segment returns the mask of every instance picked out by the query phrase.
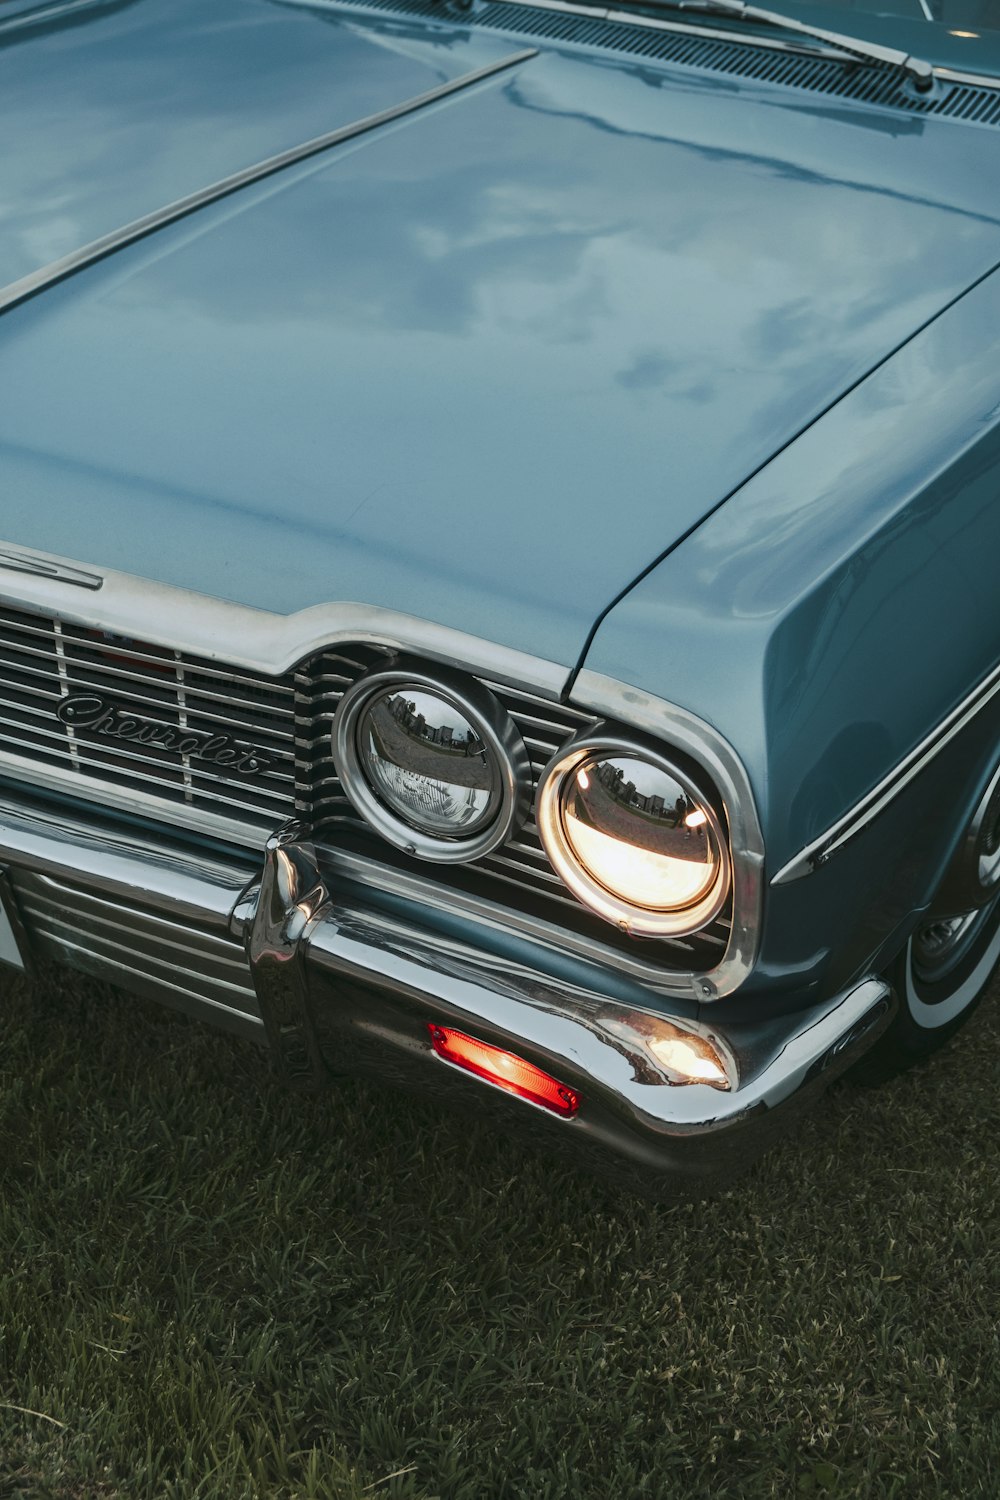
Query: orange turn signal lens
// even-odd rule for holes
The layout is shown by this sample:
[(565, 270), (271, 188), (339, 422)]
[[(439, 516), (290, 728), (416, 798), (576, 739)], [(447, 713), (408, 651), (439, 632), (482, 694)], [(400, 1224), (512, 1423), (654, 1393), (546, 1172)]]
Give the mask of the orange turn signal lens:
[(564, 1117), (573, 1117), (579, 1109), (580, 1097), (578, 1093), (525, 1060), (501, 1048), (482, 1042), (450, 1028), (427, 1023), (433, 1050), (438, 1056), (509, 1092), (542, 1106)]

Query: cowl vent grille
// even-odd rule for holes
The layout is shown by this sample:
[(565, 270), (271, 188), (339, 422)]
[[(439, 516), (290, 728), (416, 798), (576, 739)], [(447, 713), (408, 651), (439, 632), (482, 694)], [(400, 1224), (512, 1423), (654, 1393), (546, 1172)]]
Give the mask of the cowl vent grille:
[(949, 117), (984, 126), (1000, 126), (1000, 89), (961, 84), (945, 84), (928, 100), (906, 89), (903, 75), (886, 65), (806, 56), (761, 44), (756, 34), (752, 45), (654, 28), (638, 14), (633, 21), (620, 22), (489, 0), (467, 15), (448, 10), (439, 0), (351, 0), (351, 9), (412, 17), (576, 45), (612, 50), (676, 65), (759, 81), (923, 116)]

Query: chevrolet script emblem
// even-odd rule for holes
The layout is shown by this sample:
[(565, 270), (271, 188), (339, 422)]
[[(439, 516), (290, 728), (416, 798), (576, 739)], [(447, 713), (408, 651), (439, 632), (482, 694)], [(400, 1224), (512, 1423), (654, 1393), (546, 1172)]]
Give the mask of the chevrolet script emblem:
[(229, 733), (219, 734), (189, 729), (141, 716), (94, 693), (74, 693), (62, 698), (56, 712), (61, 722), (74, 730), (172, 752), (194, 760), (204, 761), (243, 775), (258, 775), (270, 770), (273, 759), (255, 746), (239, 742)]

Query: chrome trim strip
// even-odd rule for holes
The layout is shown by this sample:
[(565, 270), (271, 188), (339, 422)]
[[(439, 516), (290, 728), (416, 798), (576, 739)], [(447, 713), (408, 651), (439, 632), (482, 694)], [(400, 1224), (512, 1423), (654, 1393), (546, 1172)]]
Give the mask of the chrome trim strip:
[[(53, 624), (53, 638), (57, 663), (57, 670), (61, 697), (65, 698), (71, 693), (64, 641), (61, 623), (57, 619)], [(80, 766), (80, 754), (76, 739), (76, 733), (73, 725), (67, 724), (64, 727), (69, 750), (71, 767), (74, 772), (78, 771)]]
[(102, 0), (64, 0), (64, 3), (58, 3), (46, 6), (32, 6), (7, 18), (0, 19), (0, 35), (33, 25), (42, 24), (82, 10), (100, 10)]
[[(117, 924), (88, 917), (84, 929), (76, 912), (54, 914), (32, 900), (30, 893), (20, 898), (21, 908), (34, 936), (122, 968), (133, 975), (151, 978), (157, 986), (164, 985), (233, 1014), (232, 1007), (197, 990), (199, 981), (209, 981), (214, 990), (226, 996), (249, 1000), (252, 992), (249, 983), (233, 978), (225, 979), (211, 971), (211, 962), (197, 952), (193, 954), (185, 948), (179, 936), (173, 940), (161, 938), (158, 943), (169, 950), (168, 954), (158, 953), (145, 940), (145, 934), (134, 932), (123, 918)], [(76, 889), (64, 884), (62, 888), (68, 898), (76, 894)], [(237, 965), (237, 972), (246, 967)]]
[(65, 880), (21, 869), (18, 873), (19, 899), (25, 910), (46, 921), (65, 924), (72, 916), (85, 921), (88, 937), (96, 937), (106, 932), (133, 943), (144, 935), (154, 940), (161, 961), (167, 961), (162, 949), (178, 951), (189, 964), (196, 960), (217, 977), (246, 990), (251, 988), (244, 952), (229, 932), (195, 927), (189, 923), (179, 922), (160, 912), (141, 911), (137, 908), (126, 911), (120, 901), (112, 901)]
[[(175, 650), (174, 654), (175, 666), (174, 670), (177, 687), (178, 721), (182, 735), (187, 729), (189, 724), (186, 684), (182, 653)], [(194, 799), (194, 785), (192, 773), (192, 757), (186, 750), (181, 752), (182, 771), (186, 803), (192, 803)]]
[[(140, 968), (126, 962), (125, 957), (97, 953), (83, 943), (46, 932), (42, 940), (63, 955), (79, 955), (76, 966), (93, 976), (100, 968), (100, 977), (106, 982), (122, 987), (133, 987), (136, 993), (146, 993), (161, 1002), (172, 1003), (185, 1012), (195, 1011), (201, 1018), (210, 1018), (216, 1023), (257, 1039), (263, 1028), (259, 1019), (243, 1009), (225, 1004), (217, 998), (195, 991), (160, 974), (152, 974), (146, 967)], [(193, 972), (177, 968), (173, 971), (179, 976), (185, 973), (197, 978)], [(250, 991), (239, 989), (242, 994), (250, 1000)], [(122, 976), (127, 976), (133, 985), (127, 985)], [(167, 996), (177, 997), (168, 1001)]]
[(813, 872), (845, 844), (859, 834), (890, 804), (973, 719), (1000, 691), (1000, 664), (981, 683), (869, 792), (822, 834), (789, 860), (772, 878), (771, 885), (787, 884)]
[(760, 940), (764, 855), (764, 843), (750, 780), (735, 750), (711, 725), (685, 710), (627, 684), (586, 669), (578, 673), (571, 687), (570, 701), (580, 707), (633, 726), (687, 754), (711, 777), (725, 804), (728, 821), (732, 862), (733, 918), (729, 944), (720, 963), (709, 975), (698, 976), (694, 987), (700, 999), (707, 1001), (729, 995), (743, 983), (754, 965)]
[(98, 574), (56, 563), (42, 556), (12, 548), (0, 548), (0, 569), (4, 569), (53, 578), (61, 582), (93, 590), (100, 590), (103, 585), (103, 577)]
[(319, 136), (244, 169), (135, 220), (5, 286), (0, 292), (0, 315), (60, 281), (169, 224), (288, 167), (390, 123), (514, 67), (537, 55), (537, 49), (526, 49), (453, 79), (406, 101)]
[(942, 81), (955, 83), (995, 90), (1000, 89), (1000, 77), (972, 73), (949, 67), (935, 65), (935, 75)]
[[(49, 792), (55, 792), (108, 809), (119, 810), (131, 816), (153, 819), (175, 829), (183, 828), (241, 846), (261, 850), (267, 837), (261, 826), (195, 808), (185, 803), (167, 802), (156, 794), (96, 781), (86, 781), (80, 773), (42, 765), (28, 757), (0, 750), (0, 776)], [(273, 818), (277, 823), (285, 814), (275, 810)]]
[(90, 820), (65, 809), (17, 802), (5, 788), (0, 796), (0, 865), (49, 877), (130, 909), (139, 904), (178, 923), (194, 923), (201, 929), (229, 935), (231, 913), (244, 889), (259, 877), (260, 862), (232, 850), (225, 858), (197, 848), (173, 848), (155, 841), (148, 832), (135, 828), (111, 830), (99, 819)]
[[(119, 634), (207, 660), (269, 676), (284, 676), (302, 660), (345, 644), (380, 646), (394, 652), (408, 651), (453, 667), (460, 667), (501, 684), (528, 690), (558, 702), (570, 676), (569, 668), (415, 616), (351, 601), (323, 603), (286, 616), (111, 570), (105, 571), (98, 615), (47, 576), (35, 575), (6, 578), (0, 569), (0, 605), (50, 615), (62, 622)], [(69, 560), (39, 553), (54, 564), (65, 564)]]

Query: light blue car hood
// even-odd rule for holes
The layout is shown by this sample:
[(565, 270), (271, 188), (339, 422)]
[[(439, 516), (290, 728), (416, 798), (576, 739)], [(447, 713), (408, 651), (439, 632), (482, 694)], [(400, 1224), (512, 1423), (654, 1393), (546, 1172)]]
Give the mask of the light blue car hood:
[[(569, 665), (580, 657), (596, 618), (625, 588), (832, 403), (1000, 259), (995, 135), (951, 122), (915, 119), (578, 49), (553, 51), (224, 201), (68, 279), (0, 318), (0, 539), (282, 612), (336, 599), (388, 606)], [(140, 0), (132, 6), (96, 6), (90, 24), (23, 37), (15, 70), (22, 92), (26, 59), (45, 56), (50, 95), (31, 94), (44, 149), (4, 153), (11, 213), (0, 242), (6, 280), (150, 208), (311, 135), (410, 97), (525, 45), (466, 25), (397, 22), (330, 7), (298, 9), (251, 0), (196, 7)], [(127, 100), (102, 87), (102, 74), (128, 62)], [(172, 92), (164, 81), (187, 47), (192, 61)], [(44, 193), (23, 186), (33, 161)]]

